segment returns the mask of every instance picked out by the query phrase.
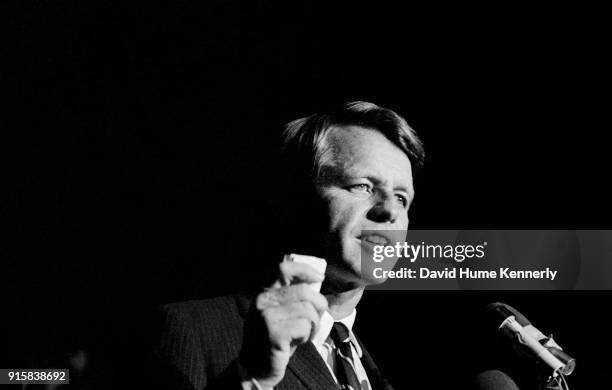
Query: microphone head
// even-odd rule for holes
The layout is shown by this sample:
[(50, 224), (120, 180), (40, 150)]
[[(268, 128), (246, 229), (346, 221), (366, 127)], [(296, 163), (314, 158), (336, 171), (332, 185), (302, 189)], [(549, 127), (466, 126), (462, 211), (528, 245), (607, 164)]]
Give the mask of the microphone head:
[(489, 370), (481, 373), (477, 375), (475, 382), (474, 390), (519, 390), (519, 389), (515, 382), (507, 375), (503, 372), (498, 370)]
[(491, 312), (503, 321), (506, 318), (511, 315), (514, 315), (517, 322), (523, 327), (531, 324), (524, 315), (523, 315), (517, 310), (509, 305), (499, 302), (495, 302), (487, 305), (487, 311)]

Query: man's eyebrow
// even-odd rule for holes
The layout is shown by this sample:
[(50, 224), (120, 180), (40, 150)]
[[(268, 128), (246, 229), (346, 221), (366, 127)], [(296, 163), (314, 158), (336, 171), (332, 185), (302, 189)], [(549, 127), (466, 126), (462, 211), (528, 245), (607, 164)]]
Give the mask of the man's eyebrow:
[(408, 193), (412, 193), (412, 191), (410, 191), (409, 187), (403, 185), (399, 185), (394, 187), (394, 190), (397, 190), (402, 191)]

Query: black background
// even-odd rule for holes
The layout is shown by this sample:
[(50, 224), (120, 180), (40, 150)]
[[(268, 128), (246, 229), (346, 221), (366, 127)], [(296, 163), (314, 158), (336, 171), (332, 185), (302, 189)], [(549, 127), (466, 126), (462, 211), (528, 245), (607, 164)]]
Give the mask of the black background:
[[(275, 163), (280, 129), (285, 122), (347, 100), (369, 100), (402, 113), (423, 139), (428, 155), (425, 167), (416, 177), (417, 196), (410, 215), (412, 228), (449, 229), (459, 228), (610, 229), (608, 121), (604, 116), (604, 27), (601, 10), (566, 6), (403, 6), (355, 2), (286, 4), (261, 1), (236, 1), (137, 3), (28, 1), (6, 7), (9, 31), (2, 49), (3, 114), (0, 147), (3, 180), (0, 218), (6, 227), (1, 248), (7, 331), (6, 367), (63, 365), (69, 355), (84, 349), (88, 357), (89, 388), (119, 387), (127, 378), (120, 367), (135, 363), (142, 346), (133, 338), (143, 330), (144, 312), (162, 303), (218, 295), (260, 283), (262, 263), (279, 261), (266, 255), (266, 248), (275, 236), (275, 226), (269, 223), (269, 199), (274, 195), (270, 166)], [(520, 308), (540, 329), (560, 332), (557, 337), (580, 361), (570, 383), (578, 389), (604, 383), (605, 315), (610, 296), (609, 292), (501, 293), (379, 292), (365, 298), (358, 317), (364, 340), (397, 388), (431, 382), (442, 385), (494, 362), (476, 351), (488, 341), (468, 330), (479, 328), (474, 320), (486, 302), (503, 300)], [(396, 336), (384, 343), (368, 335), (380, 334), (380, 327)]]

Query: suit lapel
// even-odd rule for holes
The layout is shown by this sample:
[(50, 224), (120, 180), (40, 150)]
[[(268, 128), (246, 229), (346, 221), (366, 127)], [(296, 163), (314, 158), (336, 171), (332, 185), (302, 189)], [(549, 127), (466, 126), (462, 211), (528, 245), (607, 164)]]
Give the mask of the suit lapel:
[(377, 366), (372, 358), (368, 352), (365, 348), (362, 342), (357, 338), (362, 350), (363, 355), (362, 356), (361, 361), (373, 389), (378, 390), (393, 390), (392, 386), (385, 380)]
[(315, 390), (337, 390), (337, 386), (327, 366), (314, 346), (310, 341), (299, 346), (290, 360), (287, 368), (294, 373), (307, 388)]

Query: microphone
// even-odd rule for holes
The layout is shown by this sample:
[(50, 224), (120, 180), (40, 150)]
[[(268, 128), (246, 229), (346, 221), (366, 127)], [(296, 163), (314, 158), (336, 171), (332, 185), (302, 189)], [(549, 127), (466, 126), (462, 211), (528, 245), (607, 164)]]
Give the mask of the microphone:
[(474, 390), (519, 390), (519, 389), (515, 382), (507, 375), (503, 372), (498, 370), (489, 370), (481, 373), (477, 375), (475, 382)]
[(553, 340), (552, 336), (548, 337), (530, 323), (525, 316), (510, 306), (502, 303), (496, 302), (488, 305), (487, 309), (495, 315), (500, 322), (499, 329), (507, 338), (511, 340), (520, 353), (532, 358), (535, 357), (536, 361), (552, 370), (555, 374), (558, 372), (564, 375), (569, 375), (574, 371), (576, 363), (575, 359), (566, 354), (558, 344)]

